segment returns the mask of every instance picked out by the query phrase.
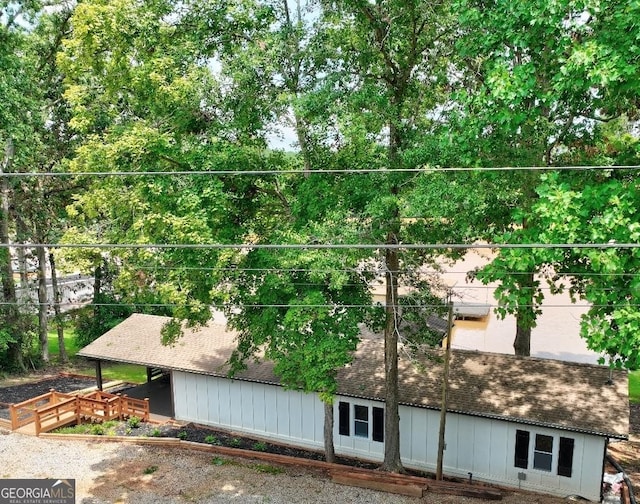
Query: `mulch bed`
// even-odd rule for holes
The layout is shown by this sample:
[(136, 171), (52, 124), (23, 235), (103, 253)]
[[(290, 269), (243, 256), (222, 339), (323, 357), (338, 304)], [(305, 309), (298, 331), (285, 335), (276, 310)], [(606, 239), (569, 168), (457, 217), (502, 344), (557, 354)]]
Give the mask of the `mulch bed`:
[(0, 387), (0, 403), (9, 404), (17, 403), (37, 396), (49, 392), (52, 388), (59, 392), (66, 393), (97, 385), (95, 378), (72, 375), (60, 375), (56, 377), (7, 387)]
[(9, 418), (9, 405), (21, 402), (38, 396), (46, 393), (53, 389), (62, 393), (67, 393), (97, 385), (95, 378), (72, 375), (60, 375), (53, 378), (48, 378), (36, 381), (5, 387), (0, 387), (0, 418)]
[[(170, 424), (158, 424), (143, 422), (133, 428), (128, 421), (119, 422), (113, 427), (107, 428), (103, 435), (166, 438), (176, 438), (187, 441), (239, 449), (269, 453), (313, 460), (324, 461), (323, 453), (311, 450), (307, 450), (251, 438), (193, 423), (179, 426)], [(377, 469), (380, 465), (347, 457), (337, 457), (335, 462), (353, 467), (369, 469)], [(414, 473), (424, 477), (424, 473)]]

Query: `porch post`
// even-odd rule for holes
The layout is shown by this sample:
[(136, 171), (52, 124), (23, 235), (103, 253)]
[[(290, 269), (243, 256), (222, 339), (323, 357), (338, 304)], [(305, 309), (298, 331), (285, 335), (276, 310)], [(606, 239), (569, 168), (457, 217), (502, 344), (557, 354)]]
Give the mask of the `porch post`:
[(99, 391), (103, 391), (103, 381), (102, 376), (101, 361), (97, 358), (95, 362), (96, 373), (96, 377), (97, 387)]

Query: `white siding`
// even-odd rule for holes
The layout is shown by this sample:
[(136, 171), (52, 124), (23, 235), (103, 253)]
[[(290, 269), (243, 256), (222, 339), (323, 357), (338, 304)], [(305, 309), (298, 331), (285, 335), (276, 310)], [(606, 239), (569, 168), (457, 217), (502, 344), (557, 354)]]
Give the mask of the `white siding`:
[[(602, 464), (605, 439), (596, 436), (536, 427), (479, 417), (449, 413), (446, 424), (444, 470), (447, 475), (468, 478), (471, 472), (474, 479), (561, 496), (577, 494), (592, 500), (599, 500)], [(174, 372), (172, 381), (176, 419), (226, 428), (306, 448), (322, 449), (324, 408), (317, 395), (288, 390), (275, 386), (179, 372)], [(385, 443), (373, 441), (372, 409), (385, 406), (381, 402), (337, 396), (335, 402), (334, 442), (336, 453), (355, 456), (374, 461), (383, 461)], [(431, 471), (436, 468), (439, 421), (439, 411), (404, 406), (400, 406), (401, 455), (404, 464), (408, 467)], [(537, 433), (554, 438), (553, 471), (547, 472), (534, 469), (530, 452), (528, 469), (514, 467), (515, 437), (517, 429), (530, 431), (531, 450)], [(350, 420), (353, 424), (354, 405), (366, 406), (369, 412), (369, 438), (355, 436), (352, 424), (350, 436), (339, 434), (339, 415), (338, 404), (342, 400), (350, 405)], [(556, 471), (560, 436), (574, 439), (572, 477), (558, 476)]]
[[(443, 469), (446, 475), (468, 478), (470, 472), (474, 479), (561, 496), (577, 494), (592, 500), (599, 500), (604, 439), (596, 436), (536, 427), (479, 417), (449, 413), (446, 424)], [(434, 471), (436, 467), (440, 411), (400, 406), (401, 457), (406, 467)], [(537, 433), (554, 437), (553, 471), (549, 472), (532, 469), (532, 455), (530, 455), (528, 470), (514, 467), (515, 443), (515, 434), (518, 429), (530, 431), (532, 444)], [(382, 407), (382, 403), (338, 396), (335, 409), (336, 425), (334, 434), (336, 453), (361, 457), (376, 461), (384, 460), (383, 443), (367, 442), (353, 436), (340, 436), (338, 429), (338, 401)], [(557, 475), (557, 449), (560, 437), (574, 438), (573, 469), (571, 478)], [(525, 472), (525, 480), (521, 481), (517, 475)]]
[(225, 428), (312, 449), (323, 449), (323, 404), (316, 395), (287, 390), (277, 386), (180, 372), (175, 371), (172, 379), (176, 419)]

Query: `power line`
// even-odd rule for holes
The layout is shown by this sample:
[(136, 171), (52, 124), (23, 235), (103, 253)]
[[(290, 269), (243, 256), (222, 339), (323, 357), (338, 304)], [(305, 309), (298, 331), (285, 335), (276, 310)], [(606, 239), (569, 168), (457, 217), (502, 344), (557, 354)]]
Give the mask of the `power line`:
[[(102, 177), (155, 176), (254, 176), (277, 175), (309, 175), (300, 170), (198, 170), (188, 171), (183, 170), (179, 171), (144, 171), (98, 172), (94, 171), (80, 172), (22, 172), (0, 173), (0, 177), (14, 178), (33, 177), (68, 177), (79, 176)], [(610, 170), (635, 170), (640, 169), (640, 165), (622, 166), (614, 166), (598, 165), (596, 166), (534, 166), (474, 167), (437, 167), (392, 169), (322, 169), (312, 170), (312, 174), (379, 174), (412, 173), (463, 172), (500, 171), (587, 171)]]
[[(388, 305), (382, 302), (369, 304), (341, 304), (337, 303), (301, 304), (278, 303), (266, 304), (242, 304), (234, 303), (205, 305), (210, 308), (221, 310), (227, 308), (333, 308), (337, 309), (348, 308), (383, 308), (390, 306), (399, 309), (415, 308), (428, 309), (440, 309), (445, 308), (447, 304), (400, 304)], [(86, 307), (100, 307), (163, 308), (187, 307), (190, 305), (170, 303), (94, 303), (90, 302), (86, 303), (69, 301), (58, 304), (62, 307), (70, 306), (79, 308)], [(640, 303), (592, 304), (562, 303), (564, 304), (543, 304), (543, 308), (598, 308), (640, 307)], [(0, 302), (0, 306), (45, 307), (53, 308), (54, 302), (41, 303), (31, 302), (23, 303), (19, 302)], [(492, 309), (505, 307), (499, 304), (481, 303), (487, 307)], [(522, 304), (517, 307), (540, 307), (536, 304)]]
[(466, 244), (456, 243), (434, 244), (386, 244), (382, 243), (374, 244), (342, 244), (315, 243), (307, 244), (260, 244), (242, 243), (232, 244), (220, 243), (198, 244), (151, 244), (129, 243), (125, 244), (109, 243), (92, 244), (86, 243), (0, 243), (0, 248), (63, 248), (132, 249), (192, 249), (196, 250), (229, 249), (247, 250), (251, 249), (292, 250), (331, 250), (362, 249), (375, 250), (379, 249), (410, 250), (442, 250), (453, 249), (457, 250), (472, 249), (635, 249), (640, 248), (640, 243), (618, 243), (614, 241), (598, 243), (520, 243)]
[[(180, 266), (178, 265), (170, 267), (166, 266), (140, 265), (134, 264), (125, 268), (131, 270), (162, 271), (175, 271), (246, 272), (283, 273), (375, 273), (385, 274), (383, 267), (367, 268), (360, 267), (354, 268), (320, 268), (316, 269), (308, 268), (254, 268), (246, 267), (186, 266)], [(468, 274), (476, 269), (474, 268), (467, 270), (438, 271), (434, 270), (423, 271), (412, 269), (399, 270), (396, 274), (435, 275), (439, 276)], [(610, 273), (588, 272), (572, 272), (558, 272), (554, 274), (560, 277), (580, 276), (631, 277), (635, 277), (639, 273), (634, 273), (614, 272)], [(507, 275), (535, 275), (546, 277), (547, 275), (540, 271), (515, 271), (501, 270), (500, 273)], [(481, 265), (478, 269), (482, 269), (486, 265)], [(93, 277), (86, 277), (85, 279), (90, 279)]]

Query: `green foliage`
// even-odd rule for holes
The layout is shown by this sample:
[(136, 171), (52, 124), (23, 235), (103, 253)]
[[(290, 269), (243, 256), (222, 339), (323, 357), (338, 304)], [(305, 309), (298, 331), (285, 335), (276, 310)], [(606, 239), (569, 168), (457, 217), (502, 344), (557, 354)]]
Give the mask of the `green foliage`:
[(219, 457), (217, 456), (212, 458), (211, 462), (213, 465), (220, 466), (228, 464), (229, 462), (228, 460), (222, 457)]
[(92, 424), (89, 429), (89, 433), (93, 435), (104, 435), (106, 431), (105, 427), (101, 424)]
[(127, 419), (127, 425), (132, 428), (137, 428), (139, 427), (141, 423), (141, 419), (137, 416), (133, 416)]
[(8, 350), (10, 345), (13, 344), (19, 348), (24, 360), (34, 367), (39, 367), (39, 354), (36, 343), (38, 339), (37, 330), (37, 322), (33, 315), (20, 311), (11, 313), (10, 306), (0, 307), (0, 371), (11, 372), (21, 372), (23, 371), (12, 358)]
[(636, 371), (629, 372), (629, 401), (632, 403), (640, 403), (640, 370)]
[(155, 465), (151, 465), (151, 466), (146, 467), (143, 472), (145, 475), (149, 475), (155, 473), (159, 468), (159, 467)]
[(267, 450), (267, 444), (264, 442), (257, 442), (252, 445), (252, 450), (257, 451), (263, 452)]
[(161, 437), (162, 433), (162, 431), (158, 428), (154, 428), (151, 432), (151, 436), (154, 437)]
[(258, 472), (266, 474), (276, 475), (278, 474), (282, 474), (285, 472), (283, 468), (267, 464), (253, 464), (251, 467)]
[(185, 431), (180, 431), (177, 435), (177, 437), (181, 440), (186, 440), (188, 436), (188, 433)]
[(242, 443), (241, 439), (237, 438), (232, 438), (229, 442), (229, 446), (230, 446), (234, 448), (239, 448), (242, 444)]
[[(633, 248), (595, 248), (557, 252), (553, 265), (557, 274), (553, 279), (557, 289), (568, 288), (573, 295), (582, 297), (590, 303), (590, 308), (583, 318), (581, 332), (589, 348), (602, 354), (602, 362), (612, 366), (636, 369), (640, 367), (640, 316), (636, 304), (640, 287), (638, 280), (640, 269), (637, 251)], [(640, 225), (637, 219), (637, 209), (640, 202), (640, 190), (634, 170), (626, 171), (600, 171), (591, 177), (564, 176), (554, 172), (544, 177), (544, 182), (538, 190), (541, 197), (535, 210), (542, 222), (544, 240), (572, 243), (636, 243), (640, 237)]]
[(218, 438), (214, 435), (207, 435), (204, 440), (206, 444), (217, 445), (220, 443)]

